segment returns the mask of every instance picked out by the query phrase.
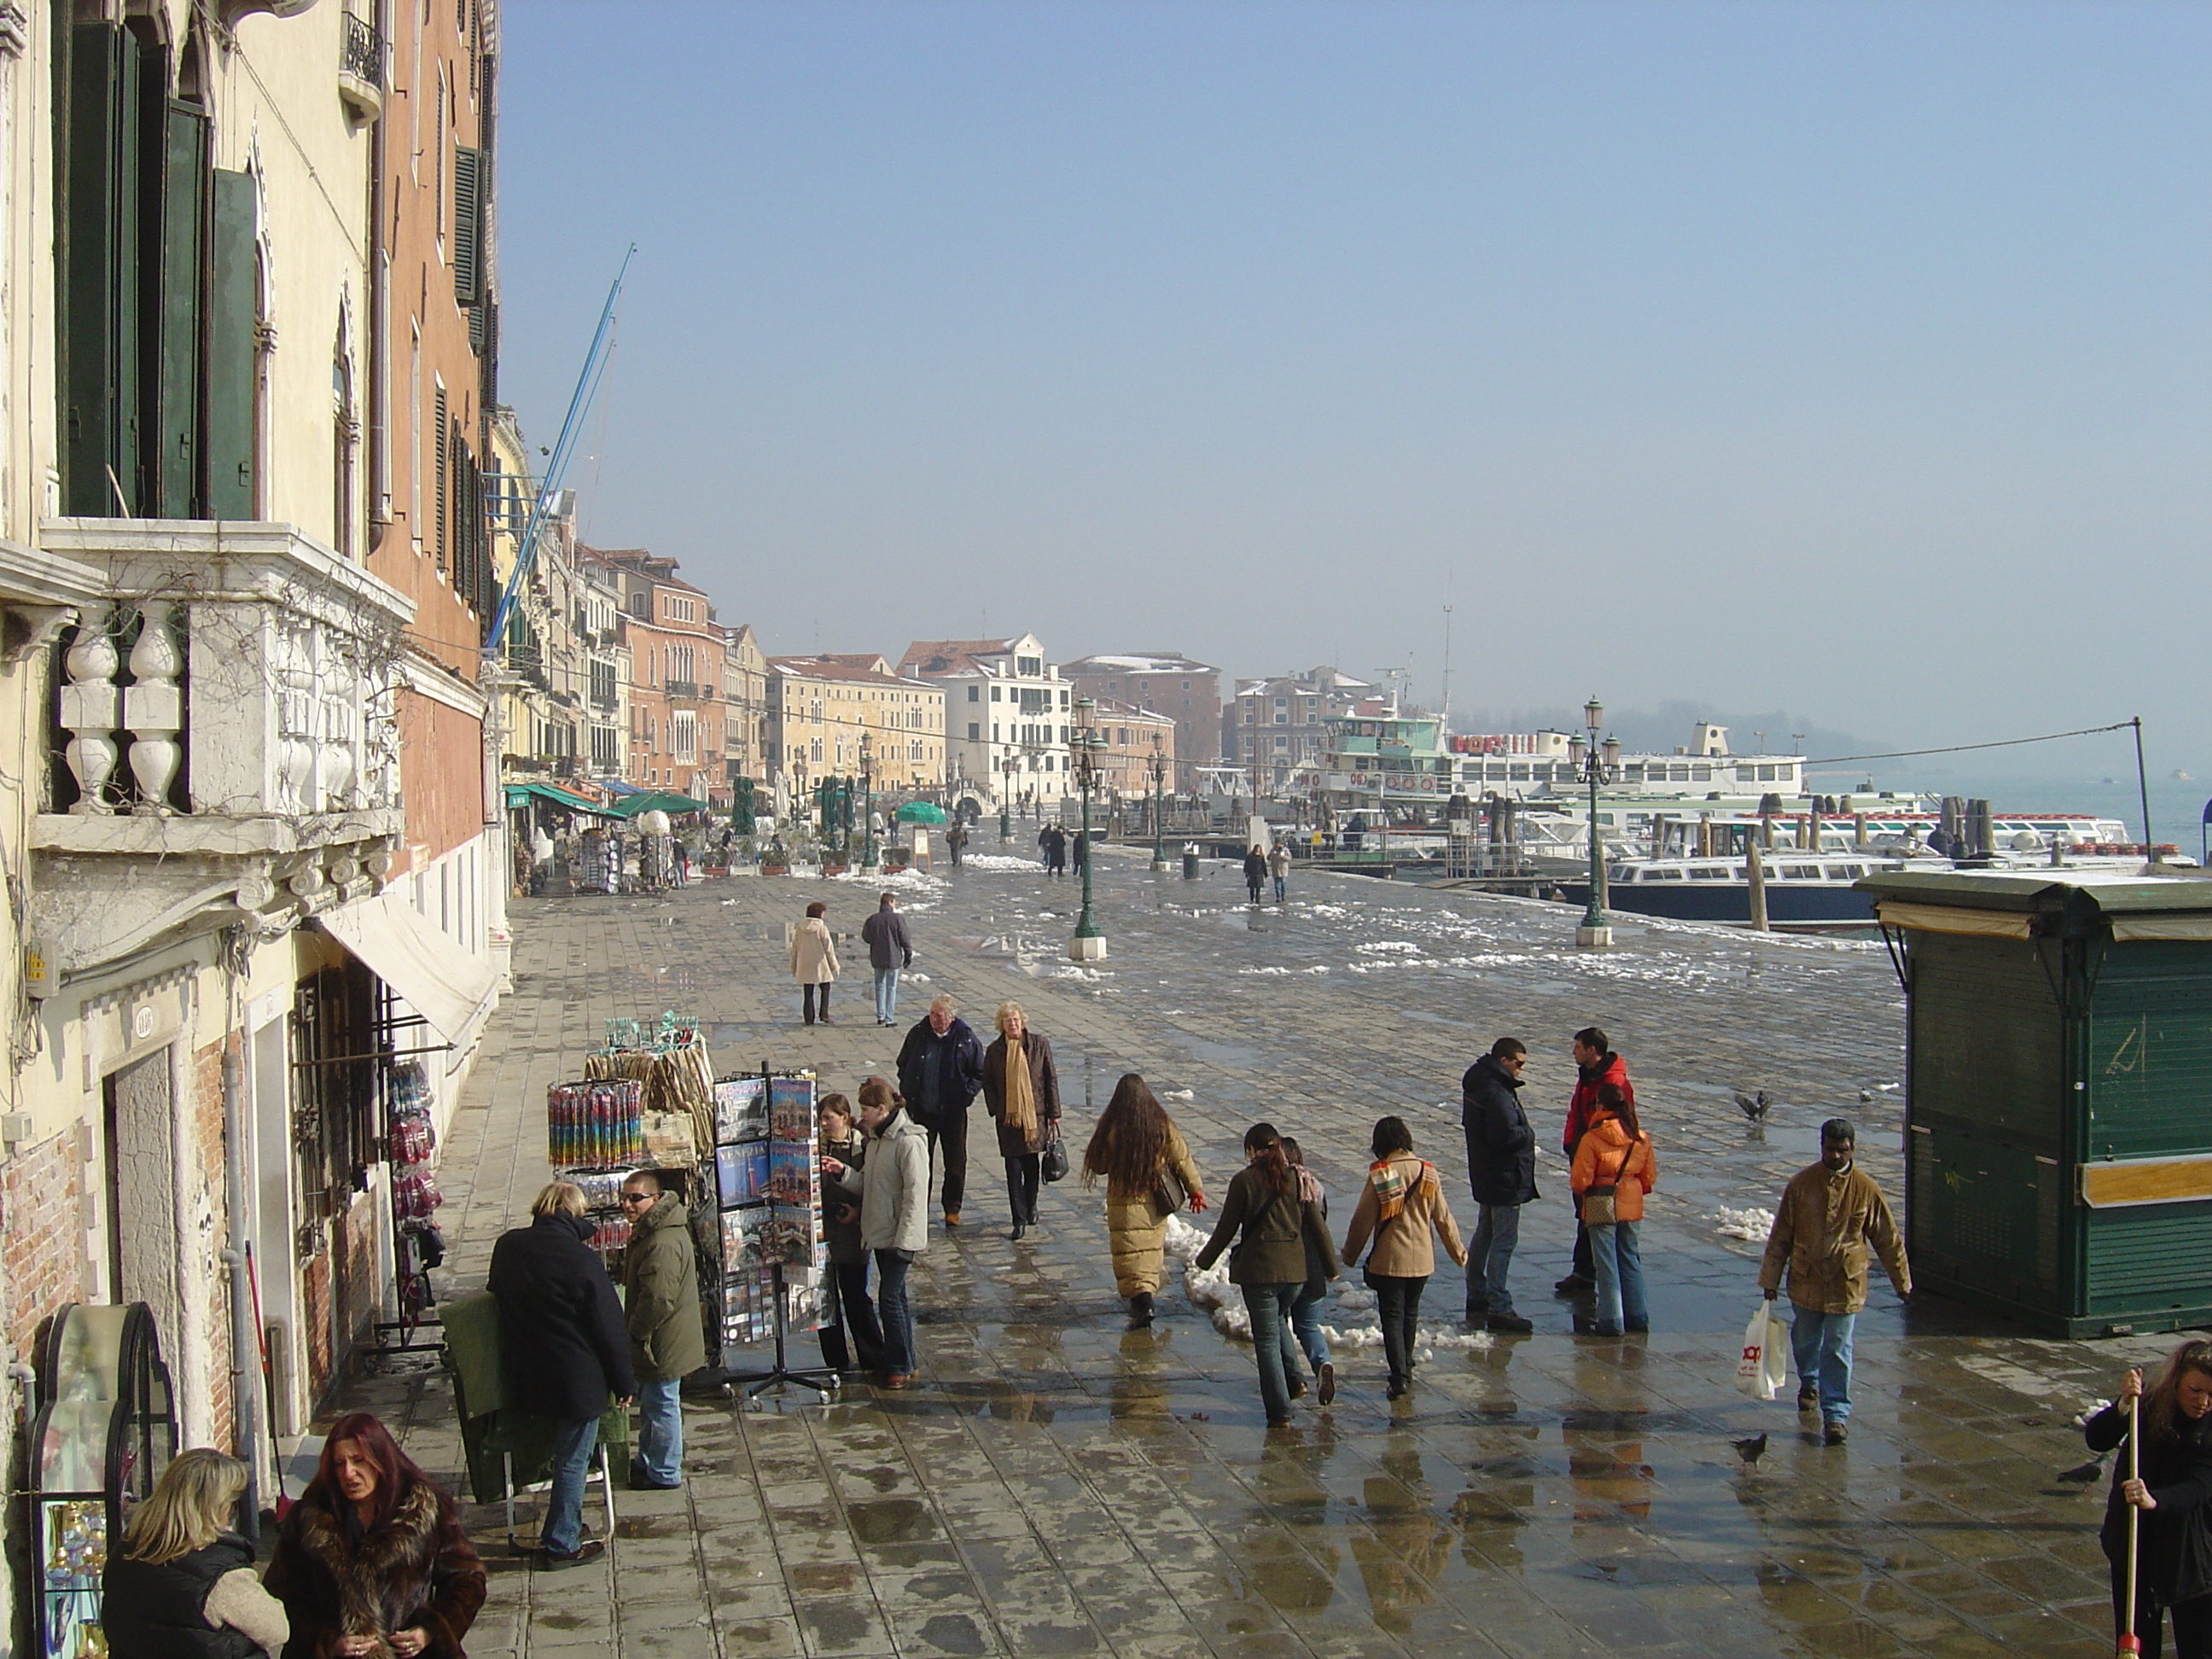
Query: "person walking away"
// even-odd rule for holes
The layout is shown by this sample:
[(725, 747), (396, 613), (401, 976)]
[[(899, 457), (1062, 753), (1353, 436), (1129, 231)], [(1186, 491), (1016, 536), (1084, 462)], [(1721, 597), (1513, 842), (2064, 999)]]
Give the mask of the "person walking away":
[[(1593, 1025), (1575, 1033), (1571, 1050), (1577, 1070), (1577, 1082), (1571, 1097), (1562, 1139), (1562, 1148), (1571, 1166), (1579, 1139), (1595, 1113), (1598, 1086), (1608, 1082), (1621, 1089), (1628, 1105), (1634, 1106), (1634, 1092), (1621, 1058), (1612, 1051), (1605, 1031)], [(1576, 1206), (1577, 1226), (1571, 1272), (1555, 1285), (1555, 1294), (1570, 1295), (1589, 1292), (1595, 1287), (1595, 1273), (1590, 1243), (1581, 1224), (1578, 1200)]]
[(1516, 1314), (1509, 1284), (1510, 1265), (1517, 1244), (1522, 1208), (1540, 1196), (1535, 1182), (1534, 1133), (1518, 1097), (1528, 1054), (1524, 1044), (1512, 1037), (1499, 1037), (1462, 1077), (1462, 1114), (1471, 1193), (1477, 1207), (1477, 1221), (1468, 1252), (1465, 1322), (1508, 1334), (1528, 1334), (1534, 1322)]
[(1267, 877), (1267, 859), (1261, 848), (1256, 845), (1252, 846), (1243, 860), (1243, 869), (1250, 903), (1256, 905), (1261, 902), (1262, 886)]
[(1370, 1144), (1373, 1158), (1347, 1230), (1341, 1255), (1347, 1268), (1366, 1250), (1365, 1282), (1376, 1293), (1389, 1375), (1388, 1397), (1395, 1400), (1409, 1391), (1414, 1368), (1419, 1301), (1435, 1267), (1434, 1242), (1440, 1237), (1452, 1261), (1463, 1266), (1468, 1257), (1435, 1167), (1413, 1155), (1410, 1127), (1399, 1117), (1387, 1116), (1376, 1122)]
[(868, 947), (874, 980), (877, 1024), (888, 1027), (895, 1024), (899, 976), (902, 969), (912, 966), (913, 952), (903, 917), (897, 913), (896, 893), (887, 890), (880, 893), (878, 909), (863, 925), (860, 936)]
[(291, 1631), (285, 1653), (317, 1659), (464, 1659), (463, 1641), (486, 1596), (486, 1572), (462, 1528), (458, 1504), (408, 1457), (376, 1416), (354, 1412), (331, 1424), (313, 1478), (283, 1522), (264, 1588), (283, 1603)]
[(676, 886), (688, 886), (690, 881), (690, 853), (687, 841), (682, 834), (672, 838)]
[(1183, 1138), (1139, 1073), (1124, 1073), (1097, 1122), (1082, 1160), (1085, 1185), (1106, 1181), (1106, 1218), (1117, 1294), (1129, 1303), (1133, 1326), (1150, 1325), (1164, 1272), (1163, 1245), (1168, 1217), (1186, 1207), (1195, 1214), (1207, 1207), (1200, 1175)]
[(988, 1113), (996, 1121), (999, 1147), (1006, 1165), (1012, 1213), (1011, 1239), (1018, 1242), (1036, 1224), (1042, 1151), (1059, 1133), (1061, 1111), (1054, 1062), (1049, 1042), (1042, 1034), (1028, 1030), (1021, 1005), (1010, 1001), (1001, 1005), (995, 1014), (999, 1036), (984, 1055), (982, 1088)]
[(531, 843), (532, 870), (531, 893), (541, 896), (548, 892), (555, 854), (555, 846), (552, 839), (542, 824), (534, 830)]
[(1603, 1337), (1650, 1330), (1638, 1237), (1645, 1196), (1656, 1186), (1656, 1159), (1650, 1137), (1640, 1130), (1635, 1110), (1620, 1087), (1607, 1082), (1599, 1086), (1596, 1114), (1580, 1140), (1571, 1173), (1571, 1187), (1583, 1210), (1595, 1267), (1595, 1333)]
[[(823, 1230), (829, 1259), (827, 1321), (817, 1334), (825, 1363), (837, 1371), (877, 1372), (883, 1370), (883, 1334), (868, 1288), (868, 1255), (861, 1241), (859, 1200), (839, 1191), (825, 1190), (823, 1200)], [(857, 1128), (853, 1107), (843, 1094), (824, 1095), (817, 1108), (819, 1152), (857, 1169), (865, 1163), (865, 1139)]]
[(1273, 884), (1273, 901), (1279, 905), (1285, 902), (1287, 877), (1291, 866), (1291, 856), (1287, 841), (1278, 841), (1268, 854), (1267, 863)]
[(790, 949), (791, 969), (794, 981), (802, 988), (802, 1010), (805, 1024), (816, 1024), (818, 1012), (819, 1022), (826, 1025), (833, 1023), (829, 1012), (830, 986), (836, 977), (840, 967), (833, 939), (826, 923), (826, 904), (819, 901), (808, 904), (805, 918), (795, 929)]
[(1827, 1445), (1845, 1443), (1854, 1322), (1868, 1297), (1869, 1253), (1878, 1256), (1901, 1299), (1911, 1296), (1911, 1274), (1901, 1236), (1876, 1182), (1855, 1166), (1855, 1130), (1847, 1120), (1833, 1119), (1820, 1127), (1820, 1160), (1794, 1176), (1783, 1194), (1760, 1264), (1758, 1281), (1768, 1301), (1776, 1298), (1785, 1273), (1793, 1309), (1792, 1349), (1801, 1381), (1798, 1409), (1820, 1412)]
[[(1290, 1319), (1293, 1337), (1312, 1371), (1318, 1389), (1318, 1404), (1326, 1407), (1333, 1403), (1336, 1391), (1334, 1371), (1326, 1336), (1320, 1323), (1319, 1310), (1327, 1295), (1330, 1275), (1320, 1246), (1327, 1239), (1328, 1201), (1323, 1187), (1304, 1163), (1301, 1146), (1296, 1138), (1286, 1134), (1281, 1138), (1286, 1158), (1298, 1173), (1301, 1200), (1316, 1204), (1324, 1224), (1322, 1232), (1304, 1235), (1307, 1278), (1292, 1303)], [(1303, 1395), (1303, 1386), (1292, 1389), (1293, 1399)]]
[(629, 1473), (632, 1487), (647, 1490), (675, 1490), (682, 1485), (681, 1380), (707, 1363), (696, 1257), (686, 1206), (677, 1191), (664, 1189), (656, 1173), (639, 1170), (624, 1180), (621, 1202), (632, 1232), (623, 1258), (626, 1323), (630, 1340), (641, 1420), (636, 1456)]
[(1056, 823), (1048, 827), (1050, 872), (1053, 875), (1064, 878), (1067, 872), (1068, 837), (1065, 830)]
[(1082, 873), (1087, 855), (1090, 836), (1079, 829), (1070, 840), (1073, 859), (1073, 871), (1079, 876)]
[(1288, 1313), (1306, 1278), (1305, 1237), (1309, 1231), (1319, 1236), (1323, 1261), (1334, 1279), (1340, 1270), (1318, 1207), (1299, 1198), (1300, 1184), (1273, 1125), (1261, 1121), (1249, 1127), (1243, 1143), (1249, 1163), (1231, 1182), (1211, 1237), (1194, 1261), (1201, 1272), (1231, 1247), (1229, 1278), (1240, 1289), (1249, 1318), (1263, 1406), (1271, 1429), (1291, 1423), (1290, 1383), (1301, 1359), (1289, 1323)]
[[(2118, 1398), (2091, 1416), (2083, 1425), (2085, 1442), (2099, 1455), (2124, 1447), (2130, 1434), (2130, 1403), (2140, 1400), (2139, 1475), (2131, 1477), (2126, 1453), (2116, 1458), (2100, 1541), (2109, 1563), (2116, 1633), (2136, 1636), (2142, 1659), (2160, 1659), (2164, 1612), (2171, 1611), (2178, 1659), (2203, 1659), (2212, 1651), (2212, 1541), (2206, 1539), (2203, 1510), (2212, 1501), (2212, 1343), (2198, 1338), (2177, 1347), (2147, 1394), (2140, 1369), (2125, 1372)], [(2137, 1561), (2132, 1617), (2127, 1591), (2128, 1509), (2137, 1510)]]
[(929, 1156), (927, 1133), (912, 1121), (884, 1079), (871, 1076), (858, 1091), (861, 1126), (868, 1141), (865, 1164), (854, 1169), (836, 1157), (823, 1158), (822, 1170), (846, 1192), (860, 1194), (861, 1243), (874, 1258), (878, 1277), (878, 1310), (883, 1335), (884, 1387), (895, 1390), (908, 1388), (917, 1363), (914, 1322), (907, 1283), (913, 1261), (926, 1250)]
[(150, 1494), (131, 1511), (118, 1548), (109, 1554), (103, 1575), (100, 1627), (108, 1659), (279, 1659), (290, 1633), (284, 1606), (262, 1587), (252, 1546), (231, 1528), (249, 1475), (246, 1464), (211, 1448), (193, 1448), (179, 1453), (165, 1468)]
[(945, 833), (945, 842), (950, 855), (952, 867), (957, 870), (962, 867), (963, 854), (969, 838), (969, 831), (964, 821), (956, 817)]
[(623, 1313), (608, 1272), (587, 1243), (594, 1232), (580, 1188), (557, 1180), (541, 1188), (532, 1205), (532, 1224), (505, 1232), (495, 1245), (486, 1285), (497, 1303), (501, 1340), (514, 1407), (556, 1424), (552, 1480), (539, 1541), (549, 1566), (590, 1561), (605, 1550), (605, 1540), (581, 1540), (581, 1500), (602, 1419), (613, 1403), (628, 1406), (637, 1392)]
[(960, 1226), (967, 1168), (968, 1111), (982, 1082), (984, 1051), (979, 1038), (957, 1014), (956, 1000), (945, 994), (933, 999), (926, 1018), (909, 1030), (896, 1061), (899, 1091), (907, 1103), (907, 1113), (925, 1129), (930, 1153), (938, 1159), (945, 1224), (949, 1229)]

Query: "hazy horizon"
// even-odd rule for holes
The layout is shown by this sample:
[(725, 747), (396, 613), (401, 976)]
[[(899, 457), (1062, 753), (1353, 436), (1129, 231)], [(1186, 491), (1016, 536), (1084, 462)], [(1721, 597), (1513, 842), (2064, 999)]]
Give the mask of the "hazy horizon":
[(529, 4), (504, 9), (499, 198), (504, 385), (534, 443), (550, 443), (607, 283), (628, 242), (639, 243), (611, 367), (571, 474), (589, 540), (668, 554), (774, 651), (900, 649), (910, 638), (1036, 632), (1060, 661), (1103, 650), (1180, 649), (1241, 677), (1331, 663), (1367, 678), (1399, 667), (1421, 702), (1439, 702), (1449, 603), (1455, 709), (1774, 708), (1878, 750), (1986, 740), (2147, 716), (2153, 769), (2212, 772), (2194, 624), (2204, 599), (2212, 323), (2212, 107), (2202, 95), (2212, 10), (2172, 4), (1155, 4), (755, 3)]

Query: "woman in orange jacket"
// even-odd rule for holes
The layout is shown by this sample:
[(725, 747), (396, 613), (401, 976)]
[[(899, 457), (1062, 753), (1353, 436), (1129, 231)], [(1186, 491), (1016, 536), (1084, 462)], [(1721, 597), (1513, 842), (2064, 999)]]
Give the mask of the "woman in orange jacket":
[[(1649, 1331), (1649, 1319), (1637, 1236), (1646, 1194), (1656, 1186), (1656, 1160), (1650, 1138), (1640, 1130), (1634, 1106), (1620, 1086), (1608, 1082), (1599, 1085), (1596, 1114), (1577, 1146), (1572, 1163), (1570, 1185), (1580, 1205), (1592, 1244), (1596, 1285), (1595, 1333), (1605, 1337)], [(1609, 1202), (1610, 1218), (1601, 1219)]]

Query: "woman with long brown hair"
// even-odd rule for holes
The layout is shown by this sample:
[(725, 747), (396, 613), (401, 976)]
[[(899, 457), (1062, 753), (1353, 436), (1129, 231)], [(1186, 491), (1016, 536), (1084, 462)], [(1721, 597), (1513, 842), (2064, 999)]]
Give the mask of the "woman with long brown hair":
[(1028, 1028), (1022, 1006), (1009, 1000), (997, 1009), (998, 1037), (984, 1055), (982, 1088), (989, 1114), (997, 1121), (998, 1143), (1006, 1167), (1012, 1214), (1011, 1238), (1018, 1242), (1036, 1222), (1042, 1151), (1058, 1133), (1061, 1112), (1054, 1061), (1048, 1039)]
[(1163, 1245), (1168, 1218), (1186, 1206), (1194, 1214), (1206, 1208), (1200, 1178), (1185, 1141), (1140, 1074), (1124, 1073), (1098, 1120), (1084, 1155), (1082, 1170), (1085, 1186), (1106, 1181), (1106, 1212), (1117, 1293), (1129, 1303), (1133, 1324), (1150, 1324), (1164, 1274)]
[(1229, 1277), (1241, 1290), (1249, 1317), (1263, 1403), (1270, 1428), (1291, 1423), (1291, 1384), (1301, 1358), (1289, 1320), (1292, 1306), (1308, 1276), (1306, 1241), (1317, 1238), (1322, 1263), (1332, 1279), (1340, 1271), (1317, 1203), (1304, 1197), (1297, 1170), (1288, 1161), (1279, 1134), (1272, 1124), (1260, 1121), (1249, 1128), (1243, 1142), (1249, 1163), (1231, 1182), (1213, 1234), (1194, 1263), (1203, 1271), (1234, 1243)]
[(1595, 1333), (1607, 1337), (1649, 1331), (1649, 1316), (1638, 1235), (1646, 1197), (1656, 1185), (1656, 1157), (1650, 1135), (1641, 1130), (1634, 1103), (1623, 1087), (1609, 1081), (1599, 1084), (1592, 1115), (1572, 1158), (1570, 1182), (1591, 1249), (1595, 1271)]
[[(2140, 1476), (2130, 1477), (2127, 1451), (2117, 1457), (2100, 1541), (2110, 1565), (2116, 1627), (2123, 1637), (2132, 1630), (2143, 1659), (2160, 1659), (2163, 1613), (2171, 1613), (2178, 1659), (2203, 1659), (2212, 1651), (2212, 1541), (2199, 1512), (2212, 1502), (2212, 1342), (2195, 1339), (2176, 1348), (2148, 1392), (2140, 1369), (2125, 1372), (2118, 1398), (2090, 1418), (2083, 1427), (2087, 1447), (2100, 1454), (2125, 1446), (2130, 1432), (2130, 1402), (2140, 1400)], [(2128, 1509), (2139, 1510), (2137, 1564), (2132, 1620), (2127, 1603)]]
[(376, 1416), (354, 1412), (332, 1425), (313, 1480), (285, 1519), (264, 1584), (284, 1605), (292, 1630), (286, 1659), (380, 1659), (387, 1652), (399, 1659), (465, 1659), (462, 1642), (486, 1595), (485, 1571), (461, 1527), (458, 1504), (409, 1458)]

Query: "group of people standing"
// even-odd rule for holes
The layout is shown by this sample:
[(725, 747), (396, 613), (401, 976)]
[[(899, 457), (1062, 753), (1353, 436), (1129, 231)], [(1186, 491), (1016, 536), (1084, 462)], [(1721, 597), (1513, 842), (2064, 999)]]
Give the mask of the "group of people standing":
[(1287, 843), (1278, 840), (1270, 850), (1254, 843), (1243, 860), (1243, 871), (1251, 904), (1261, 903), (1262, 885), (1272, 879), (1273, 901), (1279, 905), (1285, 902), (1291, 856)]

